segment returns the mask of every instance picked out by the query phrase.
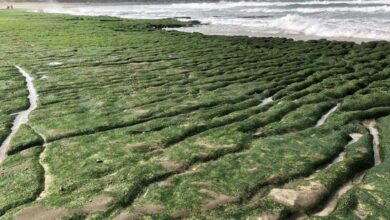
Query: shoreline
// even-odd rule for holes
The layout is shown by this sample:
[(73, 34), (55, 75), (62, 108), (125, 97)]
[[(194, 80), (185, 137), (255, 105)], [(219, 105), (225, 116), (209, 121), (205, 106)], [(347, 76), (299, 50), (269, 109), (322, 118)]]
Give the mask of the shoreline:
[[(352, 42), (359, 44), (366, 42), (374, 42), (383, 41), (390, 42), (390, 40), (367, 38), (336, 37), (300, 34), (276, 33), (263, 33), (250, 30), (250, 27), (243, 25), (235, 25), (219, 24), (205, 23), (194, 18), (188, 17), (180, 19), (182, 16), (172, 16), (167, 18), (175, 19), (181, 21), (187, 21), (191, 20), (198, 21), (201, 24), (191, 27), (169, 28), (163, 29), (169, 31), (177, 31), (191, 33), (199, 33), (210, 36), (240, 36), (260, 38), (283, 38), (292, 39), (295, 41), (301, 41), (320, 40), (324, 39), (329, 41)], [(178, 1), (172, 1), (170, 2), (148, 2), (144, 3), (140, 2), (114, 2), (110, 3), (100, 2), (88, 2), (84, 3), (70, 2), (18, 2), (14, 3), (8, 2), (9, 3), (1, 2), (0, 5), (0, 9), (5, 9), (9, 5), (13, 5), (13, 9), (19, 9), (30, 12), (56, 14), (66, 14), (76, 16), (103, 16), (98, 14), (94, 15), (89, 15), (81, 13), (71, 13), (66, 9), (101, 6), (120, 6), (143, 5), (164, 5), (176, 3), (185, 3)], [(154, 20), (159, 19), (165, 19), (163, 18), (153, 18), (135, 17), (137, 16), (132, 17), (108, 15), (103, 15), (110, 17), (114, 17), (124, 19), (150, 19)]]
[(375, 39), (352, 38), (340, 37), (326, 37), (310, 35), (303, 35), (281, 34), (265, 34), (267, 33), (262, 34), (256, 33), (258, 34), (253, 34), (253, 32), (246, 31), (242, 31), (237, 33), (232, 33), (228, 34), (219, 32), (213, 28), (214, 24), (201, 24), (200, 26), (194, 27), (169, 28), (163, 30), (172, 31), (176, 31), (190, 33), (198, 33), (210, 36), (233, 36), (240, 37), (238, 36), (253, 38), (284, 38), (291, 39), (295, 41), (299, 41), (322, 40), (342, 42), (351, 42), (359, 44), (370, 42), (390, 42), (390, 41)]

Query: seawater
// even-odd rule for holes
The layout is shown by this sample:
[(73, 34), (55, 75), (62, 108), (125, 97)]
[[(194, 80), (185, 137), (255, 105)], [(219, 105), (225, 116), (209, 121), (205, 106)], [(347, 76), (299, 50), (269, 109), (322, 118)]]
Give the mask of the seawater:
[(150, 4), (111, 4), (70, 7), (58, 7), (42, 9), (46, 12), (59, 13), (67, 13), (77, 15), (105, 15), (126, 18), (148, 18), (152, 19), (167, 18), (177, 18), (181, 20), (198, 20), (205, 25), (188, 28), (181, 28), (180, 31), (199, 32), (207, 34), (230, 35), (265, 36), (291, 37), (297, 39), (317, 39), (321, 38), (357, 41), (384, 40), (390, 40), (390, 0), (338, 0), (330, 1), (298, 0), (282, 0), (278, 1), (264, 0), (256, 1), (223, 1), (208, 3), (172, 3)]

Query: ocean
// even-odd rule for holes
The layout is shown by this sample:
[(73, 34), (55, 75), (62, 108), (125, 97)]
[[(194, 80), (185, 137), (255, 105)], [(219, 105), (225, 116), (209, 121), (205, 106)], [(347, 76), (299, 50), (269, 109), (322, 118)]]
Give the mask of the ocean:
[(264, 0), (256, 1), (224, 1), (209, 3), (194, 3), (128, 4), (104, 4), (67, 7), (56, 6), (43, 9), (44, 12), (67, 13), (77, 15), (105, 15), (126, 18), (176, 18), (180, 20), (197, 20), (204, 24), (199, 26), (179, 29), (180, 31), (195, 32), (200, 32), (205, 34), (222, 35), (271, 36), (278, 37), (287, 37), (297, 39), (321, 39), (321, 38), (352, 41), (390, 40), (390, 0), (336, 0), (332, 1), (294, 0), (282, 0), (276, 1)]

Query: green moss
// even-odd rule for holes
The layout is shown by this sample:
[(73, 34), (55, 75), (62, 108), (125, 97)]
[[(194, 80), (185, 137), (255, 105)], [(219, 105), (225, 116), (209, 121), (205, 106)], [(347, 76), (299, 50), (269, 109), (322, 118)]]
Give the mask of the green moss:
[[(0, 47), (3, 52), (0, 70), (0, 141), (9, 134), (14, 113), (29, 107), (24, 79), (13, 66), (17, 64), (26, 69), (33, 77), (39, 96), (39, 107), (30, 114), (28, 124), (21, 127), (12, 141), (11, 155), (0, 169), (17, 166), (22, 160), (23, 148), (35, 153), (28, 160), (32, 168), (25, 173), (17, 172), (11, 177), (1, 174), (4, 184), (0, 191), (8, 200), (1, 201), (5, 219), (10, 218), (20, 209), (32, 205), (66, 208), (77, 211), (73, 218), (110, 219), (122, 212), (132, 212), (143, 218), (169, 219), (178, 211), (187, 211), (190, 219), (250, 219), (272, 213), (287, 217), (297, 211), (279, 204), (267, 196), (270, 190), (288, 185), (294, 188), (307, 183), (299, 181), (320, 169), (317, 179), (328, 189), (327, 194), (315, 201), (315, 209), (344, 182), (359, 171), (372, 166), (370, 138), (360, 122), (368, 118), (379, 118), (390, 114), (389, 92), (390, 74), (389, 43), (381, 42), (358, 44), (347, 42), (332, 42), (324, 40), (296, 41), (280, 38), (256, 38), (225, 36), (213, 36), (165, 31), (160, 28), (192, 25), (171, 19), (157, 20), (130, 20), (106, 17), (87, 17), (53, 14), (31, 13), (15, 10), (0, 12)], [(338, 209), (332, 217), (351, 217), (359, 203), (363, 203), (380, 215), (387, 216), (386, 212), (375, 211), (387, 205), (374, 201), (379, 197), (386, 201), (387, 173), (378, 166), (368, 171), (365, 181), (376, 184), (377, 195), (358, 186), (340, 200), (340, 207), (350, 207), (348, 211)], [(99, 195), (111, 196), (113, 202), (103, 210), (92, 213), (81, 210)], [(43, 182), (39, 162), (47, 165), (46, 174), (52, 178), (45, 198), (32, 202)], [(348, 153), (346, 159), (324, 170), (322, 168), (344, 150)], [(314, 127), (318, 119), (339, 103), (340, 107), (319, 127)], [(347, 146), (348, 134), (355, 132), (366, 134), (360, 141)], [(387, 118), (380, 120), (381, 137), (386, 144)], [(47, 142), (42, 161), (37, 160), (44, 137)], [(11, 196), (9, 187), (21, 187), (21, 192)], [(271, 97), (273, 101), (263, 106), (263, 100)], [(384, 176), (379, 181), (374, 178), (376, 174)]]
[(18, 131), (12, 139), (10, 144), (10, 148), (9, 149), (8, 154), (14, 154), (30, 147), (35, 146), (42, 145), (44, 141), (43, 140), (39, 135), (35, 133), (33, 129), (29, 126), (24, 124), (23, 126), (22, 124)]
[(388, 134), (390, 127), (390, 117), (387, 116), (380, 119), (378, 124), (378, 128), (380, 132), (380, 146), (382, 158), (382, 163), (379, 165), (368, 170), (361, 184), (357, 187), (346, 194), (342, 197), (334, 213), (327, 218), (332, 219), (355, 219), (360, 217), (369, 219), (372, 218), (385, 219), (390, 217), (389, 206), (387, 202), (390, 198), (389, 189), (389, 182), (388, 178), (389, 172), (389, 162), (387, 159), (390, 154), (389, 152), (390, 140), (387, 134)]
[(28, 108), (28, 101), (26, 97), (27, 93), (25, 86), (24, 78), (14, 67), (10, 66), (0, 66), (0, 99), (2, 102), (0, 106), (0, 143), (2, 143), (7, 136), (11, 129), (12, 123), (14, 117), (14, 113)]
[(37, 148), (25, 150), (20, 153), (10, 156), (2, 163), (0, 171), (0, 215), (2, 215), (6, 212), (21, 205), (34, 201), (42, 190), (43, 186), (43, 174), (42, 167), (38, 164), (38, 158), (39, 154), (43, 148), (37, 147)]

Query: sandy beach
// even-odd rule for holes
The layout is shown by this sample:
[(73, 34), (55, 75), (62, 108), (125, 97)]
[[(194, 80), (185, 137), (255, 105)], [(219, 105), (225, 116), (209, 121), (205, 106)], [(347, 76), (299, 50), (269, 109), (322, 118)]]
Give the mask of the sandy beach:
[[(62, 9), (78, 7), (93, 6), (103, 6), (106, 4), (102, 3), (68, 3), (48, 2), (0, 2), (0, 9), (7, 9), (7, 6), (13, 6), (13, 9), (35, 10), (52, 9), (59, 9), (64, 8)], [(116, 3), (110, 3), (110, 5), (114, 4)]]

